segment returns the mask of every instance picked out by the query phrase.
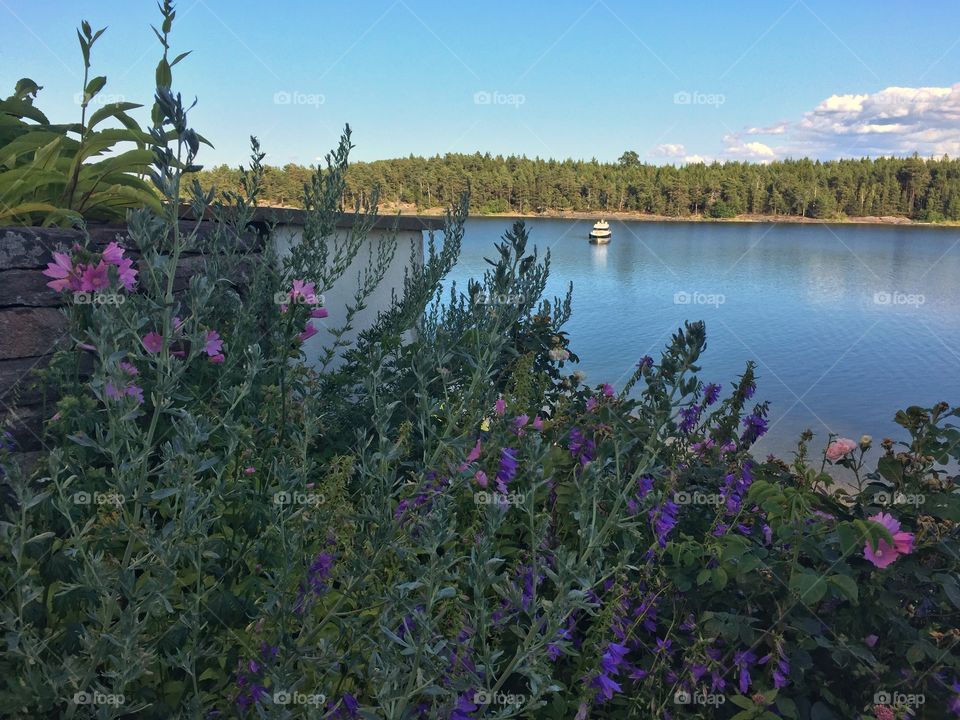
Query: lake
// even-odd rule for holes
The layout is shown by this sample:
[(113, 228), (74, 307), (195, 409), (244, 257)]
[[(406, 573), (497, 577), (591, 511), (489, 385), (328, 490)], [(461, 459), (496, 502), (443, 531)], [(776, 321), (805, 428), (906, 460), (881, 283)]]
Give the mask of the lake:
[[(655, 359), (683, 320), (705, 320), (708, 346), (702, 361), (701, 380), (723, 383), (725, 392), (750, 358), (757, 363), (757, 400), (770, 400), (770, 432), (756, 447), (759, 453), (773, 452), (787, 458), (805, 427), (815, 431), (817, 451), (830, 432), (857, 439), (862, 436), (905, 438), (905, 432), (892, 421), (895, 411), (913, 404), (929, 406), (941, 400), (960, 405), (960, 229), (834, 224), (611, 222), (613, 240), (607, 247), (588, 244), (591, 220), (526, 219), (533, 245), (552, 254), (548, 296), (561, 293), (573, 281), (573, 315), (566, 328), (590, 385), (608, 381), (619, 389), (626, 382), (639, 358), (649, 353)], [(495, 255), (493, 244), (513, 221), (505, 218), (468, 219), (460, 262), (451, 276), (464, 291), (467, 278), (480, 276), (487, 266), (483, 259)]]

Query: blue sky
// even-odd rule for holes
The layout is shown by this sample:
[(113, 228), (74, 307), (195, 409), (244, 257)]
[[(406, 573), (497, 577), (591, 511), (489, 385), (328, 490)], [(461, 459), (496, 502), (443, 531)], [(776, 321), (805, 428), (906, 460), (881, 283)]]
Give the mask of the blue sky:
[[(829, 158), (885, 154), (960, 155), (960, 2), (938, 0), (917, 5), (887, 0), (856, 1), (784, 0), (668, 3), (607, 0), (460, 3), (429, 0), (365, 0), (360, 3), (229, 0), (179, 0), (173, 36), (174, 51), (194, 51), (175, 71), (175, 89), (199, 99), (192, 123), (217, 146), (200, 157), (206, 165), (243, 162), (251, 133), (259, 136), (271, 164), (312, 163), (334, 145), (344, 122), (354, 128), (355, 160), (477, 151), (613, 161), (629, 148), (649, 162), (743, 159), (763, 161), (792, 156)], [(108, 76), (104, 97), (148, 103), (159, 46), (148, 26), (160, 17), (153, 0), (99, 0), (94, 4), (45, 0), (0, 0), (0, 87), (10, 90), (18, 77), (31, 77), (44, 87), (37, 104), (55, 121), (76, 119), (81, 67), (74, 29), (84, 17), (96, 27), (110, 26), (94, 50), (94, 71)]]

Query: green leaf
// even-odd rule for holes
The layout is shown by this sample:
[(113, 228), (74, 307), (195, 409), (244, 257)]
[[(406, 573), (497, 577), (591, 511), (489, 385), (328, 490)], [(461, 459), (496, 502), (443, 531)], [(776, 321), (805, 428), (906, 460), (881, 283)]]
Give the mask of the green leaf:
[(850, 576), (838, 574), (830, 577), (829, 582), (837, 588), (843, 596), (844, 596), (854, 604), (858, 604), (858, 587), (855, 581)]
[(84, 103), (86, 104), (100, 92), (105, 85), (107, 80), (106, 76), (97, 76), (89, 81), (84, 91)]
[(827, 584), (824, 577), (819, 575), (807, 572), (796, 572), (790, 579), (789, 586), (790, 590), (796, 593), (802, 602), (810, 604), (814, 604), (820, 601), (823, 597), (827, 588)]
[(849, 555), (857, 549), (863, 541), (863, 539), (852, 525), (846, 522), (842, 522), (837, 525), (838, 538), (843, 556)]

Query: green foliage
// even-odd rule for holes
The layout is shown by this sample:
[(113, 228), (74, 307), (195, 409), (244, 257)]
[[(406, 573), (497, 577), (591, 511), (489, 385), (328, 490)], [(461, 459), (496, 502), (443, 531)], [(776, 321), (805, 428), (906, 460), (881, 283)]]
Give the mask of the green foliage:
[[(81, 116), (79, 123), (53, 124), (33, 103), (42, 87), (28, 78), (19, 80), (12, 95), (0, 102), (0, 225), (75, 225), (87, 221), (122, 221), (130, 208), (149, 207), (159, 211), (159, 197), (144, 177), (154, 157), (149, 147), (150, 138), (129, 113), (142, 105), (124, 101), (96, 104), (108, 80), (103, 76), (90, 77), (92, 48), (106, 29), (93, 30), (85, 20), (77, 31), (84, 67), (83, 85), (77, 96)], [(165, 26), (171, 24), (174, 14), (171, 1), (162, 6)], [(122, 127), (106, 127), (105, 123), (111, 120)]]
[[(636, 153), (628, 150), (615, 164), (590, 161), (532, 159), (522, 156), (448, 154), (429, 158), (412, 157), (353, 164), (349, 170), (344, 202), (369, 201), (369, 188), (378, 187), (382, 203), (411, 203), (422, 209), (450, 206), (469, 188), (474, 210), (480, 213), (533, 213), (564, 210), (585, 212), (618, 211), (684, 217), (701, 215), (718, 218), (747, 214), (825, 219), (840, 217), (905, 216), (920, 221), (960, 220), (960, 161), (954, 159), (888, 158), (831, 161), (787, 160), (763, 164), (740, 162), (657, 166), (641, 163)], [(295, 204), (308, 169), (293, 164), (280, 168), (268, 168), (265, 202), (284, 205)], [(222, 165), (199, 175), (202, 185), (235, 186), (236, 172)]]

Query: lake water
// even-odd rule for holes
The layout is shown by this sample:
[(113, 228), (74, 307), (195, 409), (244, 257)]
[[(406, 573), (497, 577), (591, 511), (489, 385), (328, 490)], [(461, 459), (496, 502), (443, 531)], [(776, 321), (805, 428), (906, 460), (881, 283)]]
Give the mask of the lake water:
[[(892, 420), (895, 411), (913, 404), (929, 406), (941, 400), (960, 405), (960, 230), (886, 226), (712, 223), (612, 222), (613, 240), (608, 246), (590, 245), (586, 237), (593, 223), (585, 220), (527, 219), (532, 242), (541, 252), (550, 249), (552, 264), (548, 295), (559, 294), (573, 281), (573, 317), (566, 327), (591, 386), (606, 381), (622, 388), (641, 356), (658, 354), (684, 320), (705, 320), (708, 342), (701, 379), (723, 383), (725, 391), (751, 358), (757, 363), (757, 400), (770, 400), (770, 434), (757, 445), (758, 453), (774, 452), (787, 458), (803, 428), (813, 429), (822, 444), (829, 431), (856, 439), (865, 434), (903, 438), (905, 433)], [(465, 279), (479, 276), (487, 266), (483, 259), (495, 255), (493, 244), (513, 221), (502, 218), (468, 219), (461, 258), (451, 277), (465, 290)]]

